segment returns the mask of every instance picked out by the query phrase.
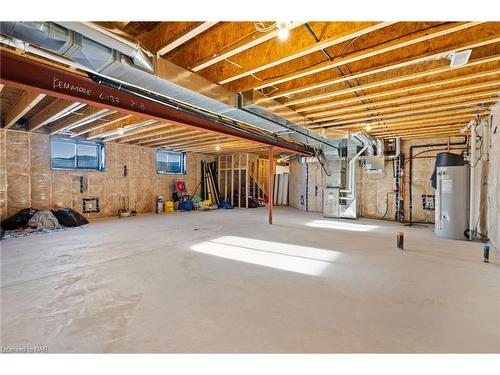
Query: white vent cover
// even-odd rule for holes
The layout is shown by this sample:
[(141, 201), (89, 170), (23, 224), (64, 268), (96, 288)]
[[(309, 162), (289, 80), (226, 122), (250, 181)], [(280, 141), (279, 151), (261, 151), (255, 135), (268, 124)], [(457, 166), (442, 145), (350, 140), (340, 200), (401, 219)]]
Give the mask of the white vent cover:
[(449, 55), (450, 62), (450, 66), (453, 67), (458, 67), (467, 64), (471, 54), (472, 50), (468, 49), (463, 51), (458, 52), (454, 52)]

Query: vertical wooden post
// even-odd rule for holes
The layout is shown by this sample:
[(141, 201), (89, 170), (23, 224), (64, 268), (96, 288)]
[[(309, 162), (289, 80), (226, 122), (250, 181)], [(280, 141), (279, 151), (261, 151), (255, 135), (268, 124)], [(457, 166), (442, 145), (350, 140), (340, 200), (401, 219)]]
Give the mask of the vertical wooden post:
[(241, 176), (241, 152), (238, 156), (238, 207), (241, 208), (241, 183), (242, 185)]
[(221, 190), (221, 156), (218, 156), (217, 169), (218, 176), (217, 185), (219, 188), (219, 193)]
[(224, 173), (224, 199), (227, 203), (228, 199), (227, 193), (228, 179), (228, 157), (226, 154), (224, 157), (224, 166), (225, 164)]
[(246, 153), (246, 160), (245, 167), (246, 165), (245, 178), (245, 207), (248, 208), (249, 186), (250, 179), (249, 174), (250, 170), (249, 165), (249, 155), (250, 154)]
[(231, 205), (234, 206), (234, 155), (231, 155)]
[(272, 217), (273, 195), (273, 182), (274, 178), (273, 167), (273, 147), (269, 147), (269, 153), (268, 157), (269, 161), (268, 174), (268, 206), (269, 224), (272, 224)]

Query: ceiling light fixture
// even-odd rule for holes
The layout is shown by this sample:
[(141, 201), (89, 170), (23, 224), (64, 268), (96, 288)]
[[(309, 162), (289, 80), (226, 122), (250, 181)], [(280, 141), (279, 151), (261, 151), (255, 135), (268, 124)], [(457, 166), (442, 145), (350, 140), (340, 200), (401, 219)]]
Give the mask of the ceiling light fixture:
[(278, 30), (278, 38), (282, 41), (284, 41), (288, 39), (289, 35), (289, 22), (276, 22), (276, 27)]
[(365, 130), (368, 131), (372, 130), (372, 126), (370, 124), (366, 124), (365, 126)]
[(221, 149), (220, 145), (217, 144), (215, 147), (216, 152), (217, 151), (220, 151), (220, 147)]

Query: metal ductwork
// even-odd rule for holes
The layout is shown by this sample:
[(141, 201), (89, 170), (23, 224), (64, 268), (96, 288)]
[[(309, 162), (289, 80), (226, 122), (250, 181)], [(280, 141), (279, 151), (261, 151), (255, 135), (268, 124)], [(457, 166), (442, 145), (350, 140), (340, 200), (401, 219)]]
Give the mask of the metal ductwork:
[[(338, 148), (339, 140), (333, 140), (312, 132), (298, 123), (307, 124), (308, 120), (292, 110), (276, 102), (270, 102), (275, 111), (251, 103), (226, 89), (171, 63), (164, 59), (157, 59), (156, 64), (156, 72), (152, 72), (151, 63), (142, 51), (136, 46), (90, 23), (66, 22), (0, 22), (0, 30), (2, 34), (17, 39), (53, 53), (68, 58), (77, 63), (79, 68), (88, 72), (90, 77), (98, 82), (114, 80), (118, 86), (123, 84), (164, 97), (193, 108), (198, 109), (261, 129), (287, 139), (330, 152)], [(7, 40), (1, 42), (13, 45), (17, 44)]]

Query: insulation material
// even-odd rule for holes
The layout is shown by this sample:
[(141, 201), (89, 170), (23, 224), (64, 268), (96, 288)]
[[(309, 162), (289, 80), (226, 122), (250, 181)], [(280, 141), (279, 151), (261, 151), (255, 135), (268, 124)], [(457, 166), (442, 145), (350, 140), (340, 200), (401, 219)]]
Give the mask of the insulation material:
[(7, 166), (7, 190), (8, 216), (20, 210), (31, 206), (30, 175), (29, 140), (27, 133), (16, 131), (8, 131), (6, 140), (7, 146), (6, 164)]
[[(162, 195), (167, 198), (173, 193), (175, 181), (183, 180), (188, 188), (188, 194), (193, 194), (199, 183), (199, 165), (201, 160), (214, 161), (215, 157), (196, 154), (187, 154), (187, 175), (158, 175), (156, 171), (156, 162), (155, 149), (116, 143), (105, 143), (105, 156), (106, 166), (105, 171), (52, 170), (50, 164), (50, 139), (48, 135), (37, 133), (29, 133), (10, 130), (0, 130), (0, 160), (2, 161), (0, 169), (0, 205), (2, 217), (26, 207), (32, 206), (41, 209), (50, 209), (68, 207), (83, 212), (83, 198), (99, 198), (100, 212), (83, 214), (88, 218), (117, 215), (120, 205), (120, 196), (129, 196), (130, 208), (136, 208), (138, 212), (153, 212), (156, 195)], [(81, 191), (81, 178), (83, 178), (83, 191)], [(128, 168), (124, 177), (124, 166)]]
[(50, 209), (51, 201), (51, 177), (50, 154), (50, 148), (49, 139), (46, 135), (33, 133), (34, 134), (30, 134), (30, 150), (29, 154), (30, 160), (31, 182), (31, 206), (40, 210), (46, 210)]
[(7, 217), (7, 177), (6, 154), (6, 130), (0, 129), (0, 221)]
[(293, 159), (290, 163), (289, 202), (290, 206), (303, 210), (305, 210), (305, 198), (304, 200), (305, 189), (306, 171), (305, 164), (300, 163), (298, 159)]
[(488, 198), (487, 202), (488, 220), (488, 236), (490, 239), (491, 243), (496, 249), (500, 249), (500, 156), (500, 106), (496, 105), (492, 111), (490, 139), (491, 142), (490, 155), (489, 159), (490, 163), (487, 182), (488, 182)]
[(36, 174), (31, 176), (31, 206), (40, 210), (47, 210), (51, 208), (51, 178), (50, 174)]
[(72, 186), (72, 177), (69, 172), (65, 171), (54, 170), (52, 173), (52, 208), (72, 207), (72, 191), (67, 187)]

